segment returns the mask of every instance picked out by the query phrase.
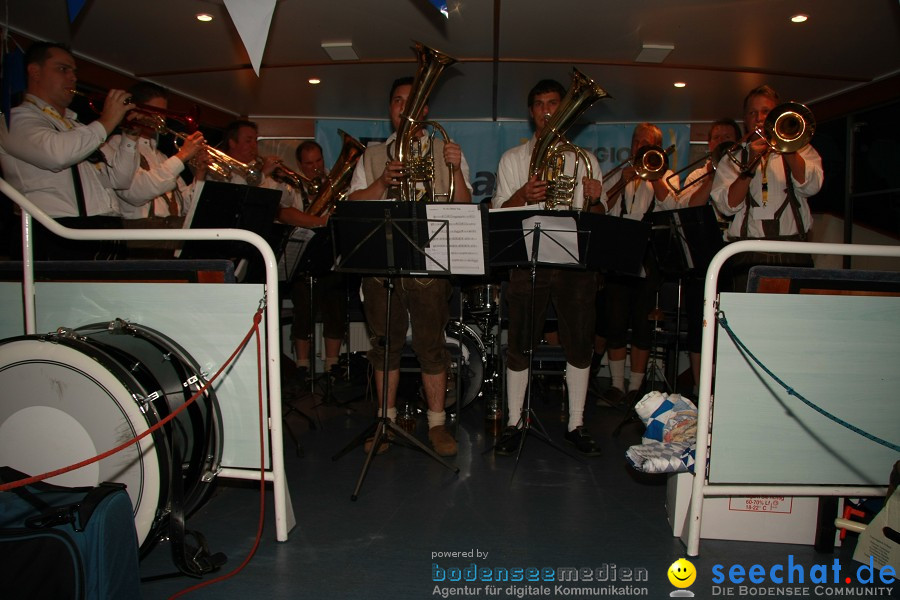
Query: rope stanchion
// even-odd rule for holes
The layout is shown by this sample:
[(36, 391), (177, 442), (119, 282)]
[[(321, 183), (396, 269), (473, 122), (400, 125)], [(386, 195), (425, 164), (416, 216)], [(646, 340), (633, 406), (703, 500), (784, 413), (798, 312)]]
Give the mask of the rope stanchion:
[(835, 423), (850, 430), (857, 434), (892, 450), (900, 452), (900, 445), (891, 442), (880, 438), (853, 425), (834, 415), (810, 401), (784, 382), (759, 360), (739, 338), (729, 325), (723, 311), (719, 310), (716, 314), (716, 319), (722, 328), (743, 354), (748, 357), (776, 382), (791, 396), (795, 397), (810, 408)]
[(257, 352), (259, 413), (260, 473), (260, 498), (258, 528), (254, 543), (249, 552), (242, 562), (230, 572), (205, 582), (200, 583), (175, 593), (168, 600), (173, 600), (189, 593), (227, 580), (235, 576), (247, 566), (259, 547), (264, 527), (265, 513), (265, 457), (264, 444), (265, 430), (264, 426), (262, 368), (261, 358), (262, 354), (259, 332), (259, 324), (261, 320), (261, 310), (256, 313), (254, 320), (254, 328), (250, 331), (255, 333)]

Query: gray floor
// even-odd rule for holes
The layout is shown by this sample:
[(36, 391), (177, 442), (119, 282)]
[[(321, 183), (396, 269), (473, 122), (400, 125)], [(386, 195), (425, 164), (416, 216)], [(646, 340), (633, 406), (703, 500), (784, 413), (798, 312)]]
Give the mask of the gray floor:
[[(303, 456), (296, 456), (290, 438), (285, 438), (287, 473), (297, 524), (286, 543), (275, 542), (271, 491), (265, 496), (265, 525), (259, 545), (249, 565), (232, 577), (188, 595), (197, 598), (439, 598), (444, 592), (502, 598), (597, 597), (613, 595), (652, 598), (668, 597), (674, 589), (666, 575), (671, 563), (687, 554), (666, 521), (666, 477), (640, 474), (626, 466), (624, 451), (640, 439), (641, 425), (628, 424), (617, 437), (610, 433), (624, 419), (621, 411), (589, 400), (585, 421), (601, 443), (603, 455), (578, 461), (530, 434), (517, 467), (515, 457), (496, 457), (490, 450), (494, 440), (485, 429), (483, 399), (472, 402), (462, 413), (458, 430), (459, 454), (452, 462), (460, 469), (456, 475), (420, 451), (396, 445), (372, 462), (357, 501), (350, 501), (366, 457), (360, 446), (336, 461), (331, 459), (373, 421), (374, 402), (365, 398), (360, 383), (336, 387), (335, 396), (342, 400), (360, 397), (345, 407), (329, 405), (313, 408), (315, 398), (301, 398), (294, 403), (317, 420), (315, 431), (295, 415), (287, 418), (302, 446)], [(224, 552), (229, 559), (222, 572), (196, 580), (182, 577), (143, 582), (143, 598), (162, 598), (235, 569), (253, 548), (259, 516), (259, 484), (231, 481), (218, 481), (211, 499), (187, 523), (207, 536), (211, 552)], [(854, 540), (831, 553), (819, 554), (811, 546), (702, 540), (700, 556), (691, 560), (699, 575), (691, 590), (699, 598), (719, 596), (711, 579), (714, 565), (784, 564), (790, 560), (807, 568), (840, 560), (844, 573), (859, 566), (850, 559)], [(491, 569), (584, 567), (605, 581), (570, 583), (497, 583), (435, 582), (442, 575), (464, 574), (472, 564)], [(534, 410), (553, 440), (562, 443), (561, 390), (551, 377), (533, 398)], [(167, 543), (161, 543), (142, 561), (142, 576), (149, 577), (174, 571)], [(426, 440), (424, 417), (420, 416), (416, 435)], [(627, 581), (629, 573), (646, 573), (646, 581)], [(832, 597), (816, 593), (809, 582), (810, 597)]]

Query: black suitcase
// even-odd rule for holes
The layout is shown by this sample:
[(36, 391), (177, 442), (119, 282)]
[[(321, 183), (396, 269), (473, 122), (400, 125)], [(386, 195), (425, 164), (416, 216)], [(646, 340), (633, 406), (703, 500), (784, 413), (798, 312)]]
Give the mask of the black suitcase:
[[(0, 493), (0, 577), (4, 590), (3, 597), (14, 599), (115, 599), (140, 597), (140, 585), (137, 538), (131, 502), (123, 484), (103, 483), (95, 487), (70, 488), (40, 482)], [(26, 475), (8, 467), (0, 467), (0, 481), (7, 483), (23, 479)]]

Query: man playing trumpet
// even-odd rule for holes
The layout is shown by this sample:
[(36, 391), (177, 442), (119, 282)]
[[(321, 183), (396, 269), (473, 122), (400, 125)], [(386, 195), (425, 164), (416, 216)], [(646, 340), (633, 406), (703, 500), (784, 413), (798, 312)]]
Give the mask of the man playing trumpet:
[[(127, 188), (139, 163), (135, 135), (124, 135), (115, 146), (104, 142), (133, 106), (126, 91), (112, 89), (106, 96), (101, 113), (95, 121), (87, 125), (80, 123), (76, 114), (68, 108), (75, 93), (77, 65), (74, 58), (67, 48), (56, 43), (34, 42), (25, 54), (27, 86), (23, 102), (11, 110), (9, 130), (0, 148), (0, 158), (4, 175), (13, 187), (62, 225), (77, 228), (121, 228), (118, 200), (113, 190)], [(34, 233), (34, 258), (38, 260), (71, 260), (115, 257), (117, 245), (107, 241), (74, 241), (55, 236), (35, 222)]]

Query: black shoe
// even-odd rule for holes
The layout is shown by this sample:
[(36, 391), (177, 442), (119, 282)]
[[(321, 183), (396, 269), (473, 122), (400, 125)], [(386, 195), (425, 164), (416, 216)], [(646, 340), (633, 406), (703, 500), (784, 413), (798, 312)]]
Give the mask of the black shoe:
[(565, 441), (573, 445), (581, 453), (587, 456), (598, 456), (602, 453), (588, 431), (580, 426), (565, 434)]
[(328, 376), (332, 383), (339, 383), (345, 381), (346, 378), (345, 369), (338, 364), (333, 364), (330, 368), (328, 372)]
[(519, 448), (522, 434), (522, 430), (516, 427), (511, 426), (507, 426), (501, 433), (494, 447), (495, 454), (503, 456), (507, 456), (515, 454)]
[(613, 407), (619, 407), (624, 403), (626, 396), (624, 391), (617, 387), (610, 387), (602, 393), (598, 399), (598, 404), (605, 403)]
[(309, 371), (308, 367), (300, 366), (296, 368), (294, 379), (302, 386), (305, 386), (309, 384)]
[(623, 405), (628, 408), (634, 408), (636, 405), (643, 397), (640, 390), (631, 390), (625, 394), (623, 401)]

